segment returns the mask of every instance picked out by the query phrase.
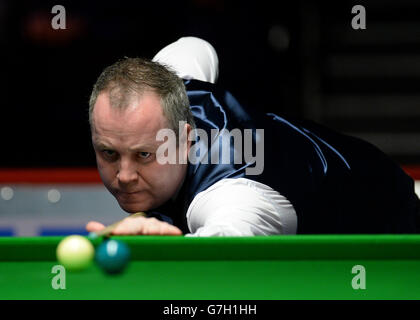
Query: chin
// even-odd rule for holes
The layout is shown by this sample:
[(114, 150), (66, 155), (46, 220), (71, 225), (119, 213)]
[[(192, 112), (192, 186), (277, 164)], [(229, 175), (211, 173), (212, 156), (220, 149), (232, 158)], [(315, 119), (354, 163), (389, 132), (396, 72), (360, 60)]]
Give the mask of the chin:
[(141, 204), (136, 204), (130, 203), (132, 204), (123, 203), (119, 202), (120, 207), (125, 211), (129, 213), (134, 213), (146, 211), (150, 209), (148, 206), (140, 205)]
[(153, 208), (154, 207), (153, 202), (151, 199), (147, 200), (137, 201), (125, 201), (122, 199), (118, 199), (117, 197), (117, 200), (121, 208), (125, 211), (129, 213), (144, 212), (149, 210)]

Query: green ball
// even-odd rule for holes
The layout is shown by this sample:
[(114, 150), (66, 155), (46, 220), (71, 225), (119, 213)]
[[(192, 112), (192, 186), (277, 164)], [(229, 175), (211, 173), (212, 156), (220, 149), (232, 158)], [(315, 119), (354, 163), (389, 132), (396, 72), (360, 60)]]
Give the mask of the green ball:
[(61, 240), (57, 247), (56, 253), (59, 263), (63, 265), (67, 270), (72, 271), (79, 271), (88, 268), (91, 264), (93, 260), (95, 250), (92, 244), (89, 240), (82, 236), (78, 235), (73, 235), (65, 238)]

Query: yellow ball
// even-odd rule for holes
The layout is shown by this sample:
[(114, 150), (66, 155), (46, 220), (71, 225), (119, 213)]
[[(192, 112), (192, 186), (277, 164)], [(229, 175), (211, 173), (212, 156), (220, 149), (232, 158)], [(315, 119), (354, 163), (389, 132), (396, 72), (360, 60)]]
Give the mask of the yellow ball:
[(93, 260), (94, 256), (94, 248), (92, 244), (89, 240), (82, 236), (78, 235), (73, 235), (67, 237), (60, 241), (56, 251), (58, 261), (69, 271), (77, 271), (85, 269), (90, 266)]

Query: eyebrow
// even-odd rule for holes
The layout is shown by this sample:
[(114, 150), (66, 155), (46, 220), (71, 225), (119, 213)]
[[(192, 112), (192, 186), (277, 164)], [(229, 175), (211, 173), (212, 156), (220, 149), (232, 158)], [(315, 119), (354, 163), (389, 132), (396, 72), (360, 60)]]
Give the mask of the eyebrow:
[(113, 149), (113, 147), (102, 142), (93, 141), (93, 143), (96, 147), (100, 148), (109, 149)]
[(156, 149), (156, 145), (148, 143), (147, 143), (143, 145), (136, 145), (134, 146), (129, 148), (130, 151), (140, 151), (146, 149), (154, 149), (152, 150)]
[[(132, 152), (140, 151), (146, 149), (156, 149), (156, 145), (148, 143), (147, 143), (143, 145), (136, 145), (128, 149)], [(97, 148), (107, 149), (111, 149), (114, 150), (115, 148), (103, 142), (97, 142), (95, 141), (94, 143)]]

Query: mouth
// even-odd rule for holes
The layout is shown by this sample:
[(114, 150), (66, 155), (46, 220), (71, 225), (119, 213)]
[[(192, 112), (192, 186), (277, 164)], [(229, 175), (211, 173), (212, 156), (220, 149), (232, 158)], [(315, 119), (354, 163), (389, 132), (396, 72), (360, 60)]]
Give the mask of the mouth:
[(131, 195), (140, 193), (142, 191), (129, 191), (131, 192), (123, 191), (118, 191), (119, 194), (126, 195)]
[(125, 192), (127, 191), (118, 191), (116, 195), (116, 199), (117, 198), (119, 202), (126, 203), (136, 203), (140, 200), (139, 199), (141, 192), (139, 191)]

